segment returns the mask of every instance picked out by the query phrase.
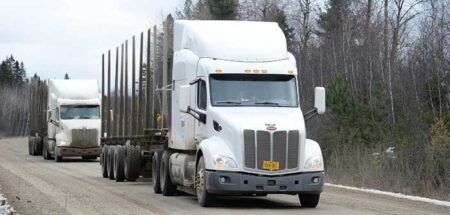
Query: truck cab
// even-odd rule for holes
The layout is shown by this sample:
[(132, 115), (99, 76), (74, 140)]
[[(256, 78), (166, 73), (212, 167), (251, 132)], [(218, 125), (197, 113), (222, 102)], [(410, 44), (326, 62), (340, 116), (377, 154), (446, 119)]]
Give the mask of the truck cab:
[(49, 159), (53, 156), (58, 163), (65, 157), (81, 156), (85, 159), (95, 159), (100, 154), (101, 150), (99, 145), (101, 120), (100, 117), (100, 107), (101, 101), (98, 89), (98, 84), (96, 80), (48, 80), (48, 102), (47, 119), (48, 127), (47, 136), (44, 140), (43, 147), (44, 158)]
[(315, 108), (306, 114), (300, 109), (298, 79), (295, 57), (287, 51), (285, 37), (276, 23), (230, 21), (176, 21), (174, 35), (174, 61), (172, 79), (171, 123), (168, 147), (174, 153), (170, 153), (170, 182), (176, 186), (191, 187), (197, 195), (199, 202), (202, 206), (209, 206), (216, 195), (256, 195), (279, 194), (298, 194), (303, 207), (316, 207), (324, 182), (324, 168), (321, 150), (318, 143), (306, 138), (305, 118), (315, 114), (322, 114), (325, 110), (325, 89), (320, 87), (316, 88)]

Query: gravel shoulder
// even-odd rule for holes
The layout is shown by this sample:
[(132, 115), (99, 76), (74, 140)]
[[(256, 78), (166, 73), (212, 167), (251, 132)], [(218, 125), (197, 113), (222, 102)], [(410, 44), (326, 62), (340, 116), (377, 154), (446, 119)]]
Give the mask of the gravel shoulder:
[(153, 193), (151, 182), (146, 179), (141, 179), (136, 182), (126, 182), (118, 183), (101, 177), (99, 163), (94, 161), (90, 162), (84, 162), (79, 159), (70, 159), (60, 163), (45, 160), (40, 157), (35, 157), (27, 155), (27, 138), (0, 139), (0, 182), (3, 191), (9, 202), (19, 214), (213, 214), (296, 214), (300, 213), (305, 214), (450, 214), (450, 208), (441, 206), (373, 194), (330, 187), (326, 186), (317, 209), (306, 209), (299, 207), (299, 202), (297, 196), (281, 195), (270, 195), (266, 197), (221, 197), (213, 208), (202, 208), (198, 205), (195, 197), (181, 194), (173, 197), (164, 197)]

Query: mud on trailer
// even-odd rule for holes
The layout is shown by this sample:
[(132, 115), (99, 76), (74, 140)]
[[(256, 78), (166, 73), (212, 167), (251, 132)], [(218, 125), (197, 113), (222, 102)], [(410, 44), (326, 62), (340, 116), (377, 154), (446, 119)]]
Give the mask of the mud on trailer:
[(129, 65), (128, 41), (115, 49), (115, 66), (112, 72), (110, 51), (102, 57), (102, 93), (103, 97), (102, 124), (102, 149), (101, 161), (103, 177), (123, 181), (135, 181), (139, 176), (152, 177), (155, 193), (161, 193), (166, 196), (174, 195), (177, 190), (196, 195), (201, 206), (210, 206), (218, 195), (244, 195), (295, 194), (303, 207), (316, 207), (323, 189), (324, 169), (322, 154), (318, 143), (306, 138), (305, 120), (325, 112), (325, 89), (319, 86), (315, 90), (315, 107), (310, 111), (303, 113), (300, 107), (298, 96), (298, 82), (295, 58), (287, 50), (285, 37), (276, 23), (228, 21), (175, 21), (170, 16), (164, 23), (164, 31), (159, 33), (156, 28), (147, 31), (146, 41), (146, 56), (144, 60), (144, 33), (140, 34), (139, 55), (137, 60), (135, 38), (133, 37), (131, 47), (131, 65)]

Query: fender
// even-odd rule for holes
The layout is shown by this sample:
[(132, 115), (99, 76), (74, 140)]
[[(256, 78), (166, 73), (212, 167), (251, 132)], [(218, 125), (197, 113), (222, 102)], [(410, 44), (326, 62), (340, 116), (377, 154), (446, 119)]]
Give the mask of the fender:
[(200, 157), (198, 156), (201, 154), (203, 155), (205, 162), (205, 168), (208, 170), (217, 170), (230, 171), (230, 170), (234, 171), (237, 169), (222, 168), (218, 168), (213, 165), (213, 155), (217, 154), (229, 157), (235, 160), (236, 162), (236, 159), (231, 150), (229, 149), (228, 144), (225, 144), (225, 142), (222, 138), (215, 136), (202, 140), (198, 147), (196, 157), (196, 161), (198, 161)]
[[(302, 164), (301, 162), (301, 167), (302, 171), (304, 168), (305, 162), (310, 158), (314, 156), (319, 156), (321, 157), (323, 163), (323, 158), (320, 146), (316, 141), (310, 139), (306, 139), (305, 150), (304, 158)], [(321, 169), (313, 170), (304, 170), (305, 171), (322, 171), (324, 170), (323, 166), (324, 166), (323, 164)]]

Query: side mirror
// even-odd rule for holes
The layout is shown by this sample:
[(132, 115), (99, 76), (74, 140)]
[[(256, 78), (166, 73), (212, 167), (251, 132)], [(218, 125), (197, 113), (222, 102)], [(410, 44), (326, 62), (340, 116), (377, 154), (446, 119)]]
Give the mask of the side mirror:
[(320, 114), (321, 114), (325, 113), (326, 107), (326, 101), (325, 88), (323, 87), (316, 87), (315, 90), (315, 95), (314, 106), (317, 110), (317, 113)]
[(189, 112), (188, 108), (190, 105), (190, 86), (188, 85), (182, 85), (181, 87), (180, 85), (179, 99), (178, 97), (179, 108), (180, 112), (184, 112), (185, 113)]

